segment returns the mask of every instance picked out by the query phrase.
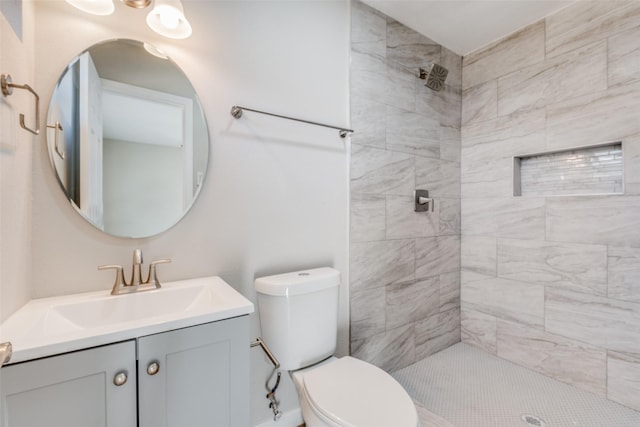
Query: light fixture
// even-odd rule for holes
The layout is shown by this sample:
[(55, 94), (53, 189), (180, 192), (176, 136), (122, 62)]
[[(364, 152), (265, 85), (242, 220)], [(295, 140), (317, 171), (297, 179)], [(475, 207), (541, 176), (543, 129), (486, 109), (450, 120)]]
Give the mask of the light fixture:
[(79, 9), (87, 13), (98, 15), (109, 15), (113, 13), (115, 9), (114, 5), (112, 0), (66, 0), (66, 2)]
[(152, 0), (121, 0), (121, 2), (130, 7), (138, 9), (144, 8), (150, 5), (151, 1)]
[(151, 29), (160, 34), (167, 37), (177, 39), (183, 39), (189, 37), (192, 32), (191, 26), (185, 17), (183, 7), (180, 0), (156, 0), (153, 10), (147, 15), (146, 22)]
[(167, 54), (162, 50), (149, 43), (144, 42), (146, 43), (143, 44), (144, 49), (150, 54), (156, 57), (163, 59), (167, 59), (169, 58)]

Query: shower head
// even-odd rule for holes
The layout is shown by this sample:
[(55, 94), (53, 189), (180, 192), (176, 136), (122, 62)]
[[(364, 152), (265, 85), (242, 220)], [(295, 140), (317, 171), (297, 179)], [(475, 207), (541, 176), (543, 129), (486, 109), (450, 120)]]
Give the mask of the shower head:
[(440, 91), (444, 84), (446, 78), (448, 74), (448, 70), (444, 67), (438, 64), (434, 63), (426, 70), (422, 68), (419, 69), (420, 72), (419, 77), (424, 80), (426, 80), (425, 86), (435, 91)]

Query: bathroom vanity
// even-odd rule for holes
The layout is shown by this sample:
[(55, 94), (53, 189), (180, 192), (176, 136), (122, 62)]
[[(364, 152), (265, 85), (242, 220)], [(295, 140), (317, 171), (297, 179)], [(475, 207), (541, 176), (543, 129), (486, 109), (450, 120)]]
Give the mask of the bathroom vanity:
[(136, 294), (111, 296), (108, 291), (33, 300), (1, 325), (0, 340), (11, 340), (14, 350), (11, 361), (0, 370), (2, 413), (2, 427), (78, 426), (132, 427), (187, 426), (249, 426), (249, 333), (248, 314), (253, 311), (253, 305), (217, 276), (163, 284), (162, 289)]

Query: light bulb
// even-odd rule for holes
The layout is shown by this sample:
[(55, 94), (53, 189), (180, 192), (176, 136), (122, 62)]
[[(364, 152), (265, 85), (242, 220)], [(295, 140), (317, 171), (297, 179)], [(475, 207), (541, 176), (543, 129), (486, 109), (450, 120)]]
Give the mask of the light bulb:
[(159, 15), (160, 22), (167, 28), (174, 30), (178, 27), (180, 21), (180, 17), (176, 10), (169, 8), (164, 9)]
[(190, 24), (184, 15), (183, 7), (180, 0), (156, 0), (154, 8), (147, 16), (146, 20), (149, 27), (156, 32), (162, 35), (170, 38), (179, 39), (187, 38), (191, 35), (192, 31)]

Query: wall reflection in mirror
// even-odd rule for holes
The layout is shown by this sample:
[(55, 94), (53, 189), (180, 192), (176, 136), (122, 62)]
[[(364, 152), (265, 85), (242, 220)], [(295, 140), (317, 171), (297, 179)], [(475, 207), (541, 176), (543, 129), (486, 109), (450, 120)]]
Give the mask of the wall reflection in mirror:
[(156, 49), (133, 40), (113, 40), (94, 45), (75, 58), (66, 68), (59, 80), (51, 100), (47, 120), (47, 136), (50, 158), (62, 188), (70, 202), (81, 215), (96, 227), (114, 236), (129, 237), (148, 237), (166, 230), (179, 221), (192, 205), (202, 185), (208, 164), (209, 140), (205, 117), (192, 85), (177, 65)]

